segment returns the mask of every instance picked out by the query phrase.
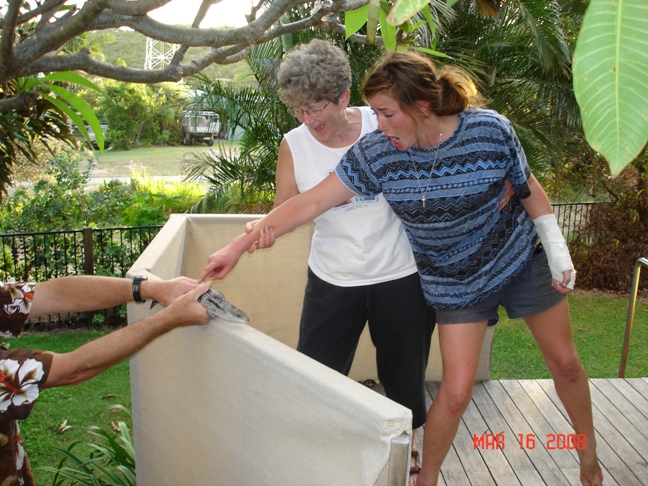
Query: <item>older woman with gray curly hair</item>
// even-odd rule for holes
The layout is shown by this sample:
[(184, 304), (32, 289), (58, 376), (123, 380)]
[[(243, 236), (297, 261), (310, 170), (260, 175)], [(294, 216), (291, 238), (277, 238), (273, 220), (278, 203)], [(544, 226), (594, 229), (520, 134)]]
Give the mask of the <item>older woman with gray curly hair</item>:
[[(367, 323), (376, 352), (378, 377), (388, 397), (413, 411), (413, 430), (423, 425), (426, 416), (425, 393), (425, 377), (431, 338), (435, 323), (434, 312), (425, 302), (410, 244), (399, 221), (380, 194), (376, 197), (354, 197), (316, 218), (309, 260), (308, 277), (301, 319), (297, 350), (342, 373), (349, 373), (361, 333)], [(287, 54), (278, 71), (279, 97), (302, 124), (285, 135), (281, 144), (277, 166), (275, 207), (292, 197), (315, 186), (334, 170), (343, 155), (360, 137), (377, 129), (376, 117), (369, 107), (350, 107), (351, 70), (345, 51), (331, 43), (316, 39), (307, 44), (299, 45)], [(417, 469), (415, 449), (412, 468)]]

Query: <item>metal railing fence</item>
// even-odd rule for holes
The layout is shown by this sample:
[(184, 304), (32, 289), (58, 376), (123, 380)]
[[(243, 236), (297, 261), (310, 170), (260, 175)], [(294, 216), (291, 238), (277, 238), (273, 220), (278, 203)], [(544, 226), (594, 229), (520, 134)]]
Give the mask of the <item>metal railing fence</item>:
[[(123, 277), (135, 261), (153, 239), (162, 226), (145, 226), (141, 227), (121, 227), (101, 229), (89, 228), (78, 230), (8, 234), (0, 234), (0, 281), (8, 282), (17, 281), (26, 281), (37, 282), (70, 275), (99, 275)], [(125, 305), (94, 313), (50, 315), (28, 323), (29, 329), (46, 330), (54, 326), (64, 324), (71, 327), (78, 327), (88, 325), (92, 322), (98, 322), (110, 325), (121, 325), (125, 323)]]
[(101, 229), (85, 228), (81, 230), (4, 234), (0, 234), (0, 281), (40, 281), (68, 275), (100, 275), (123, 276), (159, 231), (162, 226), (145, 226), (143, 227), (122, 227)]
[(565, 238), (569, 242), (575, 234), (574, 233), (586, 223), (590, 211), (593, 206), (599, 204), (598, 202), (584, 202), (580, 203), (556, 203), (552, 205), (553, 211), (556, 218)]
[[(135, 261), (163, 226), (143, 226), (141, 227), (121, 227), (100, 229), (88, 228), (77, 230), (26, 233), (0, 234), (0, 281), (8, 282), (17, 281), (29, 281), (36, 282), (69, 275), (103, 275), (123, 277)], [(559, 203), (553, 205), (554, 212), (568, 242), (575, 231), (585, 223), (590, 209), (595, 203)], [(114, 310), (115, 315), (123, 311)]]

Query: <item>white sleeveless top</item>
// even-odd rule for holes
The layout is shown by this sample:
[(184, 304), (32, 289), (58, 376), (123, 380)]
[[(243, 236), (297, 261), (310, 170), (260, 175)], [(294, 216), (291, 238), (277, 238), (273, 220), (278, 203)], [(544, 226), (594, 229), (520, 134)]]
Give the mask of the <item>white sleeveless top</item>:
[[(315, 220), (315, 226), (308, 263), (313, 272), (321, 279), (331, 284), (348, 287), (373, 284), (401, 278), (417, 271), (410, 244), (399, 220), (381, 194), (376, 197), (354, 197), (337, 207), (327, 211)], [(292, 153), (296, 183), (299, 191), (304, 192), (312, 188), (333, 172), (339, 161), (351, 146), (331, 148), (321, 144), (303, 124), (287, 133), (284, 137)], [(377, 120), (369, 107), (359, 107), (362, 118), (361, 136), (377, 129)]]

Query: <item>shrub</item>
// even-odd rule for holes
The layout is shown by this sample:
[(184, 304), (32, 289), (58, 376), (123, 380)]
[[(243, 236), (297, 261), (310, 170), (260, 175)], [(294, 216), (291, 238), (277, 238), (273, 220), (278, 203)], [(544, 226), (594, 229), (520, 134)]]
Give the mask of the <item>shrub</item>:
[(101, 85), (108, 96), (100, 98), (98, 112), (103, 121), (109, 125), (108, 135), (114, 148), (125, 150), (131, 149), (136, 146), (145, 146), (164, 143), (174, 145), (178, 144), (182, 137), (180, 117), (184, 102), (182, 93), (172, 84), (166, 83), (151, 85), (145, 85), (130, 83), (119, 83), (112, 81), (106, 81)]
[(40, 175), (39, 179), (30, 187), (18, 189), (11, 197), (5, 199), (0, 216), (0, 226), (4, 232), (27, 232), (60, 230), (84, 225), (80, 222), (84, 220), (85, 198), (84, 189), (89, 177), (91, 163), (79, 152), (68, 148), (58, 151), (50, 156)]
[(134, 173), (130, 182), (115, 180), (108, 181), (96, 189), (88, 192), (86, 188), (92, 166), (84, 154), (69, 149), (60, 151), (49, 159), (38, 180), (32, 186), (19, 189), (10, 197), (5, 199), (0, 210), (0, 231), (7, 233), (80, 229), (84, 227), (146, 226), (164, 224), (171, 213), (184, 213), (204, 195), (198, 183), (178, 183), (168, 184), (162, 181), (153, 179), (144, 172)]
[[(611, 202), (601, 203), (593, 206), (588, 215), (585, 225), (577, 231), (574, 239), (570, 242), (569, 247), (575, 267), (578, 273), (577, 284), (580, 288), (626, 292), (630, 289), (634, 264), (639, 257), (648, 257), (648, 160), (645, 155), (638, 159), (619, 176), (615, 178), (602, 178), (603, 185), (610, 197)], [(639, 282), (641, 289), (648, 289), (648, 278)]]

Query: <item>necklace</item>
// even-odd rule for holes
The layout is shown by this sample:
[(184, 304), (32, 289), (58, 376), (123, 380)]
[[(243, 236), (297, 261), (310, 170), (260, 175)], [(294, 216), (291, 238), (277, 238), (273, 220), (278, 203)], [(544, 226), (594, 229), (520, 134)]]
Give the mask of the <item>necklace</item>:
[(419, 172), (413, 157), (411, 153), (409, 153), (410, 159), (414, 168), (418, 186), (421, 196), (421, 200), (423, 208), (427, 207), (426, 206), (426, 197), (429, 190), (439, 151), (439, 147), (442, 141), (443, 135), (442, 126), (440, 123), (439, 141), (436, 147), (434, 158), (431, 165), (429, 177), (424, 191), (423, 191), (420, 180), (419, 176)]

